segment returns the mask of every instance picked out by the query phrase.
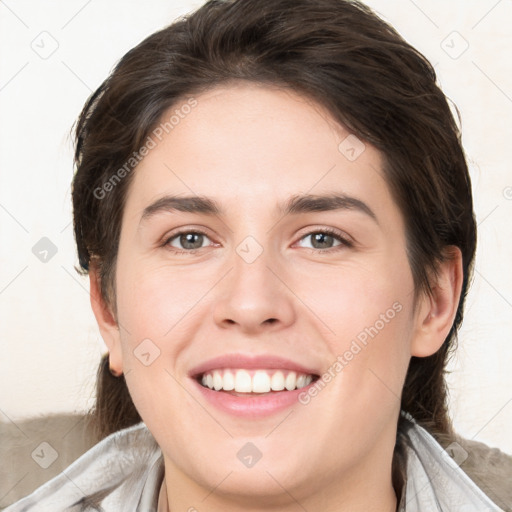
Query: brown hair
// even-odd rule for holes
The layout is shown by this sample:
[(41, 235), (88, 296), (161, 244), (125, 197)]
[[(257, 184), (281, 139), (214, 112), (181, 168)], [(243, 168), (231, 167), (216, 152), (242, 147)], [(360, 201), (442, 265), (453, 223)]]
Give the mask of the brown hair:
[[(81, 271), (86, 274), (92, 261), (98, 267), (103, 297), (115, 312), (115, 268), (124, 202), (136, 162), (130, 157), (137, 152), (164, 112), (179, 101), (231, 80), (245, 80), (291, 88), (324, 106), (338, 122), (383, 152), (385, 163), (384, 174), (406, 222), (407, 248), (416, 291), (430, 292), (429, 281), (451, 245), (461, 248), (463, 259), (464, 283), (455, 321), (440, 351), (429, 357), (411, 359), (401, 399), (401, 407), (434, 433), (450, 433), (444, 374), (447, 358), (463, 316), (463, 305), (474, 259), (476, 232), (469, 175), (456, 122), (429, 62), (365, 5), (349, 0), (211, 0), (193, 13), (148, 37), (124, 56), (107, 79), (88, 100), (76, 124), (76, 173), (73, 183), (74, 228)], [(97, 401), (93, 414), (100, 438), (140, 420), (123, 379), (109, 375), (107, 355), (99, 368)], [(123, 179), (111, 182), (120, 169), (124, 168)]]

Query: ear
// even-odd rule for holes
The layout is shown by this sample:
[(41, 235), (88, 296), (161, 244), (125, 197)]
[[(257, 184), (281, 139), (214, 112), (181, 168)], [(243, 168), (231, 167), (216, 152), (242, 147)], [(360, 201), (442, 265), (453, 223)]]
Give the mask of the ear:
[(89, 271), (90, 289), (90, 300), (93, 312), (97, 321), (101, 335), (109, 351), (110, 368), (121, 376), (122, 370), (122, 356), (120, 334), (118, 325), (110, 306), (105, 301), (101, 293), (101, 281), (97, 267), (91, 262)]
[(462, 253), (458, 247), (451, 246), (446, 249), (445, 259), (439, 266), (437, 276), (433, 277), (434, 282), (431, 283), (432, 295), (424, 293), (418, 301), (415, 320), (415, 334), (411, 346), (411, 356), (426, 357), (434, 354), (442, 345), (451, 330), (457, 310), (463, 282)]

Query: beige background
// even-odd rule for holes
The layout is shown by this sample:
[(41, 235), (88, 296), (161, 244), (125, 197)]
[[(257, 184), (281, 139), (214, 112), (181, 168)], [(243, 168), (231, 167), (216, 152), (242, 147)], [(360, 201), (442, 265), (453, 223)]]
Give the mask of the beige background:
[[(72, 0), (49, 2), (7, 0), (0, 2), (0, 190), (0, 420), (13, 421), (39, 413), (83, 411), (92, 404), (94, 376), (99, 358), (104, 348), (89, 305), (87, 279), (77, 275), (71, 219), (70, 186), (72, 175), (72, 155), (69, 131), (88, 95), (101, 83), (117, 60), (141, 39), (203, 2), (153, 0), (145, 2)], [(373, 0), (368, 2), (435, 65), (443, 89), (461, 110), (465, 146), (471, 167), (479, 231), (479, 243), (474, 284), (468, 300), (465, 325), (461, 332), (459, 349), (450, 366), (451, 404), (455, 425), (459, 433), (512, 453), (512, 275), (511, 270), (512, 175), (510, 157), (512, 126), (512, 3), (508, 0), (415, 0)], [(56, 246), (57, 253), (43, 264), (31, 250), (45, 236)]]

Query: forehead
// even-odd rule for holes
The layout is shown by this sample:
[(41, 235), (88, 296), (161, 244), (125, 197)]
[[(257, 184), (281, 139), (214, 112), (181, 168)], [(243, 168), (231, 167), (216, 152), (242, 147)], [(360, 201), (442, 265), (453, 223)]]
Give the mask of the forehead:
[(306, 194), (321, 194), (337, 192), (375, 204), (378, 210), (381, 206), (394, 208), (382, 171), (382, 156), (376, 148), (362, 142), (333, 119), (325, 109), (310, 99), (289, 90), (243, 82), (216, 87), (206, 92), (178, 103), (163, 114), (160, 123), (150, 135), (153, 141), (152, 148), (137, 167), (128, 195), (126, 209), (141, 217), (147, 205), (166, 195), (197, 195), (211, 197), (228, 210), (240, 211), (242, 206), (251, 207), (254, 212), (273, 203), (276, 210), (280, 210), (291, 195)]

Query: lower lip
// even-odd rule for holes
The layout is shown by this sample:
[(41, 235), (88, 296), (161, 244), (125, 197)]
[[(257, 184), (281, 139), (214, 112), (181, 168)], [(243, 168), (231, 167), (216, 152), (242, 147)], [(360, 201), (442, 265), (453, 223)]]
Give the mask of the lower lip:
[(298, 398), (301, 393), (307, 392), (309, 388), (314, 382), (300, 389), (289, 391), (272, 392), (267, 394), (248, 396), (238, 396), (225, 392), (212, 390), (202, 386), (197, 380), (192, 379), (205, 399), (219, 409), (230, 414), (235, 416), (252, 418), (259, 417), (268, 416), (281, 411), (298, 403)]

